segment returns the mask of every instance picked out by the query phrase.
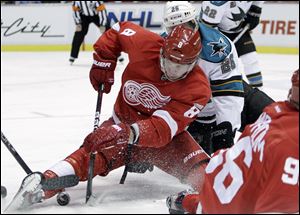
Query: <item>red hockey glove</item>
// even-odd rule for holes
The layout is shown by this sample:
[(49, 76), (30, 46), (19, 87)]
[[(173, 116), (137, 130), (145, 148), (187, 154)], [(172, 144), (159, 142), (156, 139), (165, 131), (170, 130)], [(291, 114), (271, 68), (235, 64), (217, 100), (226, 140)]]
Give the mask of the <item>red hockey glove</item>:
[(113, 85), (114, 81), (114, 72), (116, 65), (116, 60), (107, 60), (103, 59), (96, 54), (97, 53), (93, 53), (93, 57), (94, 59), (92, 67), (90, 71), (90, 81), (93, 87), (97, 92), (99, 89), (100, 84), (104, 84), (104, 88), (103, 91), (108, 94), (111, 90), (111, 86)]
[(89, 152), (101, 151), (101, 149), (107, 148), (113, 146), (121, 144), (136, 144), (138, 137), (138, 132), (136, 128), (138, 128), (139, 127), (134, 128), (126, 124), (122, 123), (119, 124), (106, 127), (101, 127), (87, 136), (84, 141), (83, 145), (86, 151)]

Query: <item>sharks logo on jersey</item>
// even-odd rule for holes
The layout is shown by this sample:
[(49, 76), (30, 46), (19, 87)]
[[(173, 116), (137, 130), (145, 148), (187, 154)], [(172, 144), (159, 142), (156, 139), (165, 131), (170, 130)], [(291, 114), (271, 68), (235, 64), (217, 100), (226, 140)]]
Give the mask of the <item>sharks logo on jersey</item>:
[(228, 38), (217, 30), (213, 28), (209, 27), (202, 23), (199, 23), (199, 29), (201, 37), (203, 47), (200, 56), (200, 58), (213, 63), (219, 63), (223, 62), (228, 55), (232, 52), (232, 49), (231, 44)]
[(212, 47), (212, 52), (211, 57), (212, 57), (217, 54), (218, 54), (220, 58), (224, 55), (227, 56), (226, 49), (228, 45), (225, 43), (223, 38), (220, 38), (218, 42), (209, 42), (208, 45)]

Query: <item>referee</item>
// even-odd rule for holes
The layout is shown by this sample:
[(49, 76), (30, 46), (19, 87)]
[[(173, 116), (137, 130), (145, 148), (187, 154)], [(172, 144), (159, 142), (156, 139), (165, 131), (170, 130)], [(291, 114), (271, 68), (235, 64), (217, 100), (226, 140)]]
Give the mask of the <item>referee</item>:
[(70, 58), (69, 60), (71, 64), (72, 65), (77, 58), (79, 53), (80, 47), (84, 39), (84, 38), (88, 31), (89, 25), (90, 23), (94, 23), (100, 29), (101, 33), (105, 32), (110, 27), (108, 23), (107, 16), (107, 12), (103, 1), (73, 1), (72, 5), (73, 15), (74, 20), (76, 25), (76, 28), (72, 43)]

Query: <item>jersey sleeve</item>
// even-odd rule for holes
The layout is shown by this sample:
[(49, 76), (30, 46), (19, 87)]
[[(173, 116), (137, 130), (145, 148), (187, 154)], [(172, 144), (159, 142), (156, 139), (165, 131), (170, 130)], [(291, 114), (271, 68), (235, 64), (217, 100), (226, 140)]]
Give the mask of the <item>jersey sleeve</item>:
[[(149, 119), (138, 121), (139, 128), (141, 132), (140, 133), (139, 145), (143, 146), (152, 147), (156, 148), (164, 146), (170, 142), (174, 136), (184, 131), (189, 124), (195, 119), (197, 115), (203, 108), (207, 103), (210, 97), (211, 93), (209, 88), (209, 84), (203, 73), (202, 75), (202, 79), (195, 81), (191, 83), (191, 80), (182, 80), (182, 86), (185, 86), (185, 90), (177, 93), (177, 96), (173, 98), (167, 105), (162, 108), (155, 111)], [(197, 73), (201, 74), (202, 73), (199, 67), (197, 67), (191, 72), (197, 74)]]
[(107, 11), (103, 1), (95, 1), (95, 7), (99, 17), (100, 25), (101, 26), (106, 26), (107, 24)]
[(72, 4), (72, 14), (74, 21), (76, 25), (79, 24), (81, 24), (81, 20), (80, 11), (81, 10), (80, 5), (78, 2), (79, 1), (73, 1)]
[(209, 25), (216, 26), (220, 23), (222, 19), (227, 8), (227, 1), (203, 1), (201, 7), (200, 20)]
[(162, 45), (163, 41), (163, 38), (156, 34), (147, 30), (142, 27), (131, 22), (118, 22), (112, 26), (112, 28), (107, 31), (98, 39), (94, 45), (94, 49), (97, 53), (99, 55), (107, 59), (115, 59), (119, 56), (122, 51), (128, 54), (129, 60), (132, 63), (142, 61), (146, 59), (151, 59), (157, 56), (156, 54)]

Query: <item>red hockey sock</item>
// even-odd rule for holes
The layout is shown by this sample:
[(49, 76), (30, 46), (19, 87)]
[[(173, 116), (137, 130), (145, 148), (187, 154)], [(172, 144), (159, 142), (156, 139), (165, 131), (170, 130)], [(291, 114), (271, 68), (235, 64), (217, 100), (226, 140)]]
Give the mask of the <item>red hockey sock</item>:
[[(88, 176), (88, 170), (89, 166), (90, 154), (86, 152), (84, 148), (80, 148), (65, 159), (65, 161), (69, 162), (73, 167), (75, 171), (75, 174), (79, 177), (80, 181), (84, 181), (87, 180)], [(103, 155), (98, 153), (95, 158), (94, 167), (94, 176), (97, 175), (106, 175), (107, 169), (107, 164), (106, 160)]]
[[(52, 197), (58, 193), (63, 191), (63, 189), (58, 189), (60, 190), (56, 190), (46, 191), (44, 192), (45, 196), (44, 199), (48, 199)], [(49, 170), (45, 171), (43, 174), (45, 177), (45, 179), (54, 178), (58, 177), (53, 171)]]

